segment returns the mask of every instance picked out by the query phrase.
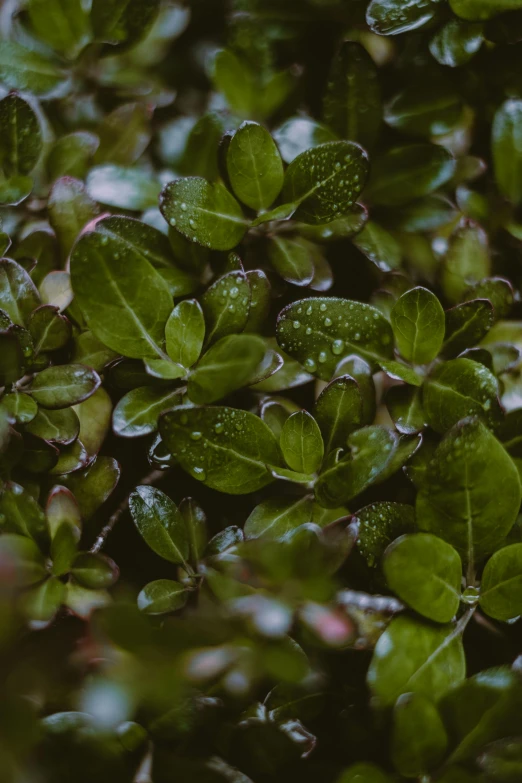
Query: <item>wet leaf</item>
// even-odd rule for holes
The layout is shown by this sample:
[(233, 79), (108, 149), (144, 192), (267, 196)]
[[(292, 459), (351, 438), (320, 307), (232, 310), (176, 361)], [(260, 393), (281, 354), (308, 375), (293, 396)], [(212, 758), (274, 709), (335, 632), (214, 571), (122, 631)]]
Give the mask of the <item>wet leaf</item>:
[(183, 518), (174, 502), (164, 493), (156, 488), (144, 485), (136, 488), (129, 498), (129, 507), (134, 523), (147, 544), (156, 554), (172, 563), (179, 564), (185, 563), (189, 556), (189, 541)]
[(266, 129), (257, 123), (246, 122), (241, 125), (232, 138), (227, 153), (227, 169), (233, 191), (240, 201), (255, 210), (265, 210), (270, 207), (279, 194), (283, 184), (283, 168), (281, 158), (275, 143)]

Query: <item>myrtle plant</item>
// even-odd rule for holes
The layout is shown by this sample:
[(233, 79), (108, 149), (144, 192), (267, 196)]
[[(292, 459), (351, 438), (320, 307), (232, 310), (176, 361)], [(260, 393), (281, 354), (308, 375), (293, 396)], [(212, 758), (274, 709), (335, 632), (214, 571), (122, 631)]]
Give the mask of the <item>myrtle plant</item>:
[(8, 783), (313, 783), (519, 783), (522, 779), (522, 311), (521, 306), (522, 170), (522, 0), (5, 0), (0, 9), (0, 652), (3, 668), (0, 705), (0, 777)]

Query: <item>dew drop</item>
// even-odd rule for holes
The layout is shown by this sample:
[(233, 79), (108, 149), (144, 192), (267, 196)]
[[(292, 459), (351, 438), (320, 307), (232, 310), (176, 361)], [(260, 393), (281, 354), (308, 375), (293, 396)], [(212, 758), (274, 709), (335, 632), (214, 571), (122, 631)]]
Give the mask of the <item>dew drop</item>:
[(322, 312), (326, 311), (327, 307), (325, 303), (322, 303), (320, 306), (320, 311)]
[(206, 473), (203, 467), (193, 467), (192, 471), (195, 478), (201, 481), (204, 481), (206, 477)]
[(311, 305), (307, 308), (306, 312), (306, 316), (307, 314), (308, 316), (312, 314), (313, 310)]
[(307, 327), (306, 330), (306, 335), (310, 335), (312, 333), (312, 329), (311, 327)]
[(337, 339), (333, 341), (332, 346), (332, 352), (336, 355), (340, 355), (342, 352), (344, 348), (344, 341), (340, 339)]
[(331, 326), (332, 324), (332, 320), (328, 317), (327, 316), (324, 320), (324, 326), (327, 327)]
[(223, 422), (219, 422), (215, 425), (214, 429), (217, 434), (220, 434), (224, 429), (224, 424)]
[(174, 227), (175, 225), (176, 227), (176, 218), (172, 217), (171, 219), (170, 217), (169, 224)]
[(299, 329), (301, 325), (300, 321), (296, 320), (294, 320), (293, 323), (293, 328), (297, 330), (298, 329)]
[(185, 413), (183, 413), (180, 417), (180, 421), (182, 425), (186, 425), (188, 422), (188, 415)]
[(239, 289), (235, 286), (230, 289), (230, 294), (229, 292), (230, 298), (234, 299), (237, 298), (237, 297), (239, 293)]
[(181, 210), (183, 211), (187, 211), (187, 204), (184, 202), (182, 202), (180, 206)]
[(327, 360), (327, 355), (325, 351), (321, 351), (318, 356), (318, 359), (319, 363), (325, 363)]
[(304, 362), (304, 368), (310, 372), (314, 372), (315, 371), (317, 366), (315, 361), (311, 358), (307, 358)]
[(199, 431), (192, 431), (190, 435), (191, 439), (195, 441), (200, 440), (202, 436), (202, 433)]

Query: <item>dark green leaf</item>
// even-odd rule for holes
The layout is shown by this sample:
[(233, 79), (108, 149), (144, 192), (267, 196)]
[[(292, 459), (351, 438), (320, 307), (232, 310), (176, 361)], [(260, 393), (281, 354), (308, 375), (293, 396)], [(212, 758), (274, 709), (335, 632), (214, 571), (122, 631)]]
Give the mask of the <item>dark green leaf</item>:
[(193, 563), (197, 563), (201, 557), (207, 543), (207, 522), (205, 513), (192, 498), (184, 498), (179, 507), (179, 510), (184, 520), (189, 539), (190, 547), (190, 558)]
[(182, 395), (177, 389), (167, 388), (139, 387), (128, 392), (115, 406), (113, 414), (113, 429), (117, 435), (125, 437), (139, 437), (153, 432), (157, 429), (158, 419), (161, 413), (170, 408), (180, 404), (182, 400)]
[(464, 19), (475, 20), (479, 20), (488, 19), (498, 14), (520, 8), (520, 4), (519, 0), (450, 0), (450, 5), (453, 12)]
[(386, 272), (400, 267), (402, 254), (400, 245), (394, 237), (388, 231), (378, 224), (372, 221), (368, 221), (361, 230), (356, 235), (353, 240), (353, 244), (371, 261), (382, 271)]
[(493, 277), (491, 278), (486, 278), (470, 287), (466, 293), (468, 298), (475, 299), (485, 299), (490, 301), (494, 309), (496, 319), (507, 317), (513, 305), (514, 299), (513, 289), (511, 283), (506, 279), (499, 277)]
[(325, 453), (327, 454), (333, 449), (346, 446), (348, 436), (359, 427), (369, 422), (363, 421), (363, 410), (361, 390), (358, 383), (349, 374), (337, 378), (330, 382), (321, 393), (316, 402), (314, 410), (314, 415), (324, 439)]
[(239, 128), (234, 135), (228, 148), (227, 157), (227, 169), (233, 191), (239, 200), (256, 211), (267, 210), (280, 193), (283, 183), (283, 168), (281, 158), (275, 143), (266, 129), (257, 123), (245, 122)]
[(188, 598), (188, 594), (186, 588), (180, 583), (172, 580), (164, 579), (160, 579), (149, 583), (145, 586), (139, 594), (137, 600), (139, 609), (145, 613), (151, 615), (158, 615), (176, 611), (184, 606)]
[(78, 554), (72, 565), (71, 572), (80, 585), (89, 589), (103, 589), (112, 586), (117, 579), (119, 574), (119, 570), (114, 561), (102, 554), (86, 552)]
[(288, 306), (279, 314), (277, 326), (277, 339), (281, 347), (300, 362), (308, 371), (315, 374), (323, 380), (331, 380), (336, 367), (344, 357), (354, 353), (372, 362), (391, 357), (393, 349), (393, 338), (390, 324), (376, 309), (369, 305), (337, 298), (320, 298), (297, 301)]
[(67, 318), (59, 313), (58, 308), (48, 305), (42, 305), (33, 311), (30, 317), (28, 326), (34, 345), (35, 356), (42, 351), (53, 351), (64, 347), (70, 339), (72, 332), (71, 323)]
[(94, 33), (97, 39), (124, 48), (128, 48), (139, 41), (147, 32), (156, 18), (159, 10), (159, 0), (93, 0), (91, 15), (91, 20)]
[[(5, 394), (1, 400), (1, 405), (17, 423), (26, 424), (34, 419), (38, 412), (38, 406), (31, 396), (24, 393), (15, 392)], [(2, 366), (5, 360), (3, 356), (1, 363)]]
[(403, 132), (415, 135), (430, 137), (450, 132), (459, 121), (462, 111), (462, 102), (458, 92), (452, 86), (450, 82), (440, 79), (431, 81), (430, 91), (426, 91), (424, 81), (416, 82), (393, 97), (386, 107), (384, 117), (388, 125)]
[(63, 258), (67, 259), (74, 244), (82, 229), (98, 215), (99, 210), (98, 206), (88, 195), (82, 182), (70, 177), (63, 177), (54, 184), (50, 194), (48, 204), (50, 224), (55, 231), (62, 249)]
[[(393, 620), (378, 641), (367, 676), (367, 682), (381, 706), (391, 706), (400, 695), (410, 692), (423, 695), (436, 702), (450, 688), (464, 679), (466, 670), (461, 630), (458, 625), (438, 627), (422, 623), (406, 617), (400, 617)], [(409, 654), (399, 657), (396, 653), (397, 649), (407, 650)]]
[(170, 451), (184, 469), (211, 488), (231, 494), (244, 494), (260, 488), (273, 481), (269, 466), (282, 467), (282, 458), (277, 441), (269, 428), (256, 416), (248, 412), (225, 407), (192, 408), (178, 407), (162, 416), (160, 420), (160, 433)]
[(7, 483), (0, 492), (0, 511), (3, 516), (2, 525), (3, 531), (20, 534), (34, 539), (39, 543), (47, 541), (48, 535), (48, 529), (44, 514), (40, 506), (30, 493), (21, 486), (15, 483)]
[(170, 358), (175, 362), (189, 369), (199, 358), (203, 344), (205, 332), (205, 323), (202, 308), (196, 300), (185, 300), (177, 305), (172, 312), (167, 322), (165, 330), (166, 342), (166, 350)]
[(416, 502), (417, 519), (420, 529), (437, 535), (455, 547), (468, 564), (478, 560), (495, 549), (512, 527), (518, 513), (521, 493), (519, 476), (516, 467), (503, 447), (478, 419), (465, 419), (450, 430), (436, 450), (428, 464)]
[(386, 405), (393, 421), (398, 431), (403, 434), (414, 434), (423, 430), (427, 423), (422, 404), (422, 393), (419, 387), (413, 387), (406, 385), (396, 385), (390, 388), (386, 396)]
[(283, 200), (298, 205), (295, 218), (304, 222), (314, 224), (327, 223), (352, 209), (366, 182), (368, 174), (368, 157), (364, 150), (356, 144), (348, 141), (333, 141), (305, 151), (293, 160), (286, 171), (283, 192)]
[(391, 321), (398, 350), (405, 359), (415, 364), (426, 364), (432, 361), (438, 354), (444, 338), (445, 319), (442, 307), (436, 296), (426, 288), (417, 287), (403, 294), (394, 305), (391, 312)]
[(9, 385), (17, 381), (22, 376), (23, 361), (23, 357), (19, 342), (13, 327), (8, 330), (0, 332), (0, 383), (4, 386)]
[(213, 184), (200, 177), (189, 177), (171, 182), (164, 187), (160, 195), (160, 209), (166, 221), (186, 238), (214, 250), (228, 250), (237, 246), (246, 232), (248, 224), (238, 203), (222, 184), (218, 183)]
[(522, 612), (522, 544), (512, 544), (501, 549), (493, 554), (486, 564), (482, 577), (481, 584), (480, 606), (487, 614), (496, 619), (506, 621), (519, 616)]
[(336, 783), (391, 783), (391, 778), (377, 766), (371, 763), (364, 762), (360, 762), (345, 770), (337, 780)]
[(454, 68), (466, 64), (479, 50), (484, 40), (483, 24), (467, 23), (453, 18), (440, 28), (431, 39), (429, 47), (434, 58), (442, 65)]
[(434, 194), (419, 198), (395, 211), (394, 216), (397, 222), (395, 227), (400, 230), (411, 233), (434, 230), (453, 222), (458, 217), (458, 210), (450, 200), (440, 194)]
[(521, 173), (522, 169), (522, 157), (519, 147), (517, 134), (522, 115), (522, 100), (511, 99), (504, 102), (495, 115), (492, 131), (492, 147), (496, 181), (500, 192), (517, 206), (522, 200)]
[(279, 148), (283, 160), (288, 164), (292, 162), (298, 155), (307, 150), (325, 143), (336, 139), (335, 135), (330, 129), (308, 117), (304, 116), (294, 117), (286, 121), (273, 132), (273, 136)]
[(268, 246), (268, 258), (272, 266), (284, 280), (298, 286), (308, 286), (313, 280), (315, 269), (311, 249), (311, 243), (301, 238), (292, 239), (274, 236), (270, 240)]
[(415, 778), (426, 774), (440, 765), (444, 758), (448, 743), (448, 737), (440, 716), (434, 703), (419, 693), (406, 693), (399, 697), (394, 707), (391, 749), (392, 760), (395, 767), (400, 774), (409, 778)]
[(99, 140), (96, 135), (87, 131), (78, 131), (61, 136), (54, 144), (47, 159), (47, 168), (52, 181), (64, 176), (68, 176), (79, 179), (83, 179), (87, 172), (89, 164), (99, 145)]
[(47, 441), (67, 445), (71, 444), (78, 436), (80, 428), (80, 423), (77, 415), (70, 406), (61, 410), (45, 410), (45, 408), (40, 408), (36, 416), (30, 423), (26, 425), (26, 431), (34, 435)]
[(101, 381), (97, 373), (91, 369), (82, 365), (63, 365), (48, 368), (37, 374), (32, 380), (28, 390), (38, 404), (46, 408), (56, 409), (65, 408), (78, 403), (92, 395), (99, 386)]
[(415, 532), (415, 516), (413, 507), (405, 504), (380, 501), (369, 505), (357, 512), (354, 518), (358, 528), (357, 545), (370, 567), (377, 565), (389, 544), (396, 538), (406, 533)]
[(286, 421), (282, 429), (280, 440), (281, 448), (286, 462), (292, 470), (306, 474), (313, 474), (319, 469), (322, 462), (324, 451), (324, 446), (319, 426), (313, 417), (307, 411), (298, 411), (290, 416)]
[[(107, 115), (98, 127), (97, 132), (100, 139), (100, 143), (94, 157), (94, 164), (113, 163), (124, 166), (136, 162), (150, 142), (151, 135), (150, 126), (151, 109), (144, 103), (128, 103), (120, 106)], [(123, 0), (113, 0), (119, 4)]]
[(167, 495), (156, 488), (144, 485), (136, 488), (129, 498), (129, 507), (133, 520), (141, 535), (152, 550), (161, 557), (175, 564), (184, 564), (189, 556), (189, 541), (183, 518), (176, 505)]
[(254, 508), (245, 523), (244, 532), (247, 538), (267, 537), (278, 540), (284, 540), (288, 534), (302, 525), (309, 523), (323, 527), (341, 517), (345, 516), (346, 510), (342, 508), (326, 510), (318, 505), (310, 494), (301, 497), (279, 498), (268, 499)]
[(246, 274), (250, 289), (251, 294), (250, 307), (247, 322), (244, 328), (245, 332), (256, 332), (260, 331), (270, 311), (272, 290), (269, 280), (265, 273), (261, 269), (248, 271)]
[(50, 577), (43, 584), (24, 593), (23, 600), (23, 610), (28, 619), (36, 623), (47, 624), (53, 619), (65, 598), (66, 590), (66, 585), (54, 577)]
[(445, 326), (444, 343), (442, 351), (445, 356), (454, 356), (466, 349), (479, 343), (487, 333), (493, 324), (494, 320), (494, 311), (491, 302), (486, 299), (474, 299), (451, 308), (445, 313)]
[(190, 374), (187, 390), (189, 398), (197, 404), (203, 404), (215, 402), (248, 383), (265, 354), (265, 345), (262, 339), (253, 335), (230, 335), (221, 339), (210, 348), (199, 361)]
[(0, 165), (7, 177), (14, 175), (27, 175), (33, 170), (40, 156), (43, 145), (39, 119), (29, 104), (14, 91), (0, 101)]
[(4, 533), (0, 536), (0, 555), (4, 568), (12, 569), (12, 585), (18, 587), (27, 587), (43, 580), (47, 575), (44, 558), (35, 542), (23, 535)]
[(425, 25), (433, 19), (439, 11), (438, 6), (441, 0), (422, 0), (422, 2), (415, 2), (415, 0), (372, 0), (367, 9), (366, 20), (370, 28), (376, 33), (382, 35), (394, 35), (415, 30)]
[(23, 326), (28, 319), (31, 313), (41, 302), (35, 286), (27, 272), (17, 263), (7, 258), (0, 260), (0, 306), (8, 315), (14, 323)]
[(88, 12), (81, 0), (29, 0), (28, 7), (29, 18), (32, 29), (36, 35), (53, 49), (73, 60), (90, 41), (91, 37)]
[(120, 468), (118, 463), (114, 458), (106, 456), (99, 456), (85, 469), (75, 474), (59, 477), (59, 483), (64, 485), (72, 491), (78, 503), (83, 517), (88, 520), (110, 495), (119, 481), (120, 473)]
[(421, 615), (437, 622), (444, 623), (451, 621), (459, 608), (462, 573), (462, 564), (459, 556), (453, 547), (435, 536), (424, 533), (417, 534), (401, 536), (388, 547), (383, 558), (383, 570), (389, 587), (406, 603)]
[(205, 318), (207, 329), (206, 340), (209, 344), (227, 335), (243, 331), (249, 315), (251, 293), (248, 278), (242, 270), (225, 274), (207, 289), (201, 299), (201, 304)]
[(124, 355), (139, 358), (153, 358), (164, 357), (161, 347), (164, 337), (165, 325), (172, 309), (172, 298), (166, 283), (158, 273), (142, 255), (118, 238), (94, 231), (83, 235), (75, 246), (71, 255), (71, 280), (77, 302), (91, 330), (108, 347)]
[(0, 79), (7, 88), (31, 92), (36, 95), (44, 95), (49, 94), (65, 81), (65, 75), (53, 61), (46, 56), (36, 51), (29, 49), (14, 41), (1, 40), (0, 45)]
[(377, 69), (372, 59), (364, 47), (359, 42), (345, 41), (333, 61), (323, 106), (323, 115), (326, 122), (339, 137), (360, 143), (367, 149), (373, 146), (379, 130), (382, 114), (380, 88), (377, 76)]
[(451, 303), (456, 303), (462, 300), (470, 285), (476, 283), (489, 276), (491, 264), (487, 235), (481, 227), (469, 221), (464, 221), (451, 237), (442, 272), (442, 283), (445, 295)]
[(393, 148), (374, 161), (370, 179), (365, 194), (375, 204), (387, 206), (395, 206), (404, 204), (431, 193), (452, 178), (455, 168), (455, 162), (451, 154), (443, 147), (432, 144), (413, 144), (406, 146)]
[(423, 388), (423, 406), (428, 424), (438, 432), (442, 434), (459, 421), (467, 416), (478, 416), (491, 427), (501, 419), (498, 381), (488, 369), (479, 363), (465, 358), (458, 358), (437, 366), (427, 378)]

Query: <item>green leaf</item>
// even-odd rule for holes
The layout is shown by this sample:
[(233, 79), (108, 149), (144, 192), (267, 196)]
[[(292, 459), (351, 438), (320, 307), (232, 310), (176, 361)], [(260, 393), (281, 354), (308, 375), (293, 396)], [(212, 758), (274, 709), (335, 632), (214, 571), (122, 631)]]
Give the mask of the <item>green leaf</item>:
[(32, 29), (38, 38), (42, 40), (57, 52), (71, 59), (76, 58), (81, 51), (91, 40), (89, 16), (81, 0), (30, 0), (28, 6), (28, 14)]
[(60, 314), (58, 308), (50, 305), (42, 305), (34, 310), (31, 314), (28, 326), (34, 345), (34, 350), (35, 356), (41, 352), (53, 351), (62, 348), (69, 342), (72, 332), (71, 323), (66, 317)]
[(57, 236), (62, 249), (63, 258), (67, 259), (74, 244), (82, 229), (98, 215), (99, 211), (98, 205), (88, 195), (82, 182), (70, 177), (63, 177), (55, 182), (50, 193), (48, 203), (49, 221)]
[(363, 410), (361, 389), (356, 380), (348, 375), (344, 375), (333, 380), (323, 390), (316, 401), (314, 409), (314, 415), (324, 439), (324, 449), (326, 454), (337, 447), (345, 447), (349, 435), (359, 427), (370, 422), (363, 421)]
[(336, 140), (335, 134), (327, 127), (306, 116), (299, 116), (288, 119), (280, 126), (273, 131), (272, 135), (278, 146), (283, 160), (288, 164), (292, 162), (298, 155), (313, 147), (318, 146), (327, 142)]
[(105, 388), (101, 387), (92, 395), (86, 400), (74, 407), (80, 422), (80, 429), (79, 438), (86, 450), (90, 458), (96, 456), (100, 450), (103, 444), (110, 427), (111, 417), (113, 405), (110, 397)]
[(0, 259), (0, 308), (5, 311), (14, 323), (23, 326), (32, 312), (40, 303), (40, 298), (35, 286), (27, 272), (17, 263), (9, 259)]
[(403, 535), (389, 546), (384, 554), (383, 569), (388, 585), (401, 599), (421, 615), (437, 622), (446, 623), (452, 620), (458, 609), (460, 601), (460, 591), (462, 575), (462, 564), (459, 556), (453, 547), (435, 536), (423, 532), (412, 535)]
[(410, 233), (434, 230), (451, 223), (458, 217), (458, 210), (450, 200), (440, 194), (434, 194), (421, 197), (395, 211), (396, 229)]
[(370, 55), (359, 42), (345, 41), (333, 61), (323, 104), (323, 116), (325, 121), (340, 138), (357, 142), (367, 149), (373, 146), (379, 131), (382, 115), (380, 87), (377, 76), (377, 69)]
[(418, 373), (409, 366), (397, 361), (391, 360), (380, 360), (379, 365), (384, 372), (390, 377), (395, 380), (401, 380), (409, 384), (419, 387), (423, 384), (423, 376)]
[(477, 561), (495, 549), (513, 526), (519, 510), (521, 494), (520, 481), (516, 467), (503, 447), (483, 424), (478, 419), (464, 419), (452, 428), (441, 442), (428, 464), (416, 501), (417, 520), (420, 529), (435, 534), (454, 546), (468, 564)]
[(47, 161), (47, 170), (52, 181), (64, 176), (68, 176), (79, 179), (83, 179), (87, 173), (90, 163), (99, 145), (99, 138), (93, 133), (86, 131), (78, 131), (62, 136), (56, 140), (51, 149)]
[(207, 520), (204, 512), (192, 498), (184, 498), (179, 506), (179, 510), (183, 518), (188, 535), (190, 544), (190, 556), (191, 562), (197, 564), (202, 555), (208, 540), (207, 527)]
[[(391, 622), (377, 643), (367, 676), (367, 682), (380, 706), (392, 706), (398, 697), (405, 693), (421, 694), (434, 701), (440, 699), (451, 687), (456, 685), (465, 678), (465, 659), (462, 641), (462, 631), (459, 625), (438, 627), (431, 626), (406, 617), (398, 617)], [(397, 649), (408, 650), (408, 655), (396, 655)]]
[(282, 278), (288, 282), (300, 286), (309, 286), (313, 279), (315, 271), (310, 242), (301, 238), (292, 239), (274, 236), (270, 238), (268, 246), (268, 258), (271, 265)]
[(518, 139), (518, 131), (522, 117), (522, 100), (516, 99), (509, 99), (502, 104), (495, 114), (492, 129), (492, 148), (495, 176), (498, 187), (502, 195), (516, 205), (520, 204), (522, 200), (522, 156)]
[(141, 211), (156, 206), (161, 187), (160, 183), (149, 170), (107, 163), (92, 168), (87, 175), (86, 188), (92, 199), (106, 205), (134, 211)]
[(166, 344), (166, 350), (171, 360), (188, 369), (196, 363), (201, 353), (205, 334), (205, 322), (203, 312), (198, 302), (193, 299), (180, 302), (173, 310), (167, 322), (165, 330)]
[(484, 40), (483, 25), (481, 24), (463, 22), (457, 19), (451, 19), (436, 32), (430, 42), (429, 49), (434, 58), (442, 65), (454, 68), (466, 64), (480, 49)]
[(53, 619), (65, 598), (66, 590), (66, 585), (53, 576), (44, 582), (43, 584), (24, 593), (22, 604), (24, 614), (32, 621), (39, 624), (47, 624)]
[(402, 205), (429, 194), (452, 178), (455, 168), (455, 162), (451, 154), (442, 146), (431, 144), (411, 144), (407, 146), (393, 148), (379, 157), (373, 162), (370, 180), (365, 191), (366, 198), (377, 205), (390, 206)]
[(344, 357), (354, 353), (371, 362), (377, 362), (381, 359), (391, 358), (393, 354), (393, 337), (390, 325), (377, 309), (369, 305), (338, 298), (319, 298), (297, 301), (284, 308), (279, 315), (277, 325), (277, 340), (282, 349), (299, 361), (307, 370), (323, 380), (331, 380), (336, 367)]
[(43, 511), (31, 494), (20, 485), (9, 481), (0, 491), (0, 513), (4, 516), (1, 525), (4, 532), (15, 533), (32, 538), (39, 543), (46, 542), (48, 538), (48, 532), (47, 523)]
[(148, 583), (139, 593), (137, 601), (139, 609), (146, 614), (153, 615), (159, 615), (175, 611), (183, 607), (188, 599), (188, 593), (184, 585), (176, 581), (165, 579), (161, 579)]
[(255, 507), (245, 522), (244, 532), (247, 539), (261, 537), (279, 540), (284, 540), (288, 534), (302, 525), (310, 523), (323, 527), (346, 515), (346, 509), (340, 508), (329, 510), (324, 509), (316, 503), (311, 495), (305, 495), (301, 497), (273, 498), (264, 501)]
[(280, 442), (283, 455), (288, 466), (295, 471), (307, 474), (315, 473), (319, 469), (322, 462), (324, 451), (324, 446), (319, 426), (313, 417), (307, 412), (303, 410), (291, 414), (284, 424), (281, 434)]
[(189, 408), (180, 406), (160, 417), (160, 433), (167, 447), (185, 470), (211, 488), (230, 494), (244, 494), (261, 488), (272, 481), (271, 467), (283, 467), (282, 457), (277, 441), (269, 428), (256, 416), (248, 412), (225, 407)]
[(20, 344), (13, 327), (8, 330), (0, 332), (0, 383), (4, 386), (9, 385), (16, 382), (22, 374), (23, 362), (23, 356), (20, 348)]
[(422, 393), (420, 387), (414, 388), (407, 385), (395, 385), (389, 389), (386, 398), (386, 404), (389, 413), (398, 431), (403, 434), (413, 434), (422, 431), (427, 424), (426, 418), (422, 403)]
[(1, 400), (1, 405), (17, 423), (26, 424), (32, 421), (38, 412), (38, 406), (31, 396), (25, 393), (13, 392), (4, 395)]
[(136, 488), (129, 497), (129, 508), (134, 522), (138, 530), (150, 548), (161, 557), (175, 564), (184, 564), (189, 556), (189, 541), (183, 518), (176, 505), (165, 493), (154, 487), (143, 485)]
[(355, 247), (382, 271), (386, 272), (400, 267), (402, 254), (401, 247), (395, 238), (388, 231), (378, 224), (373, 221), (368, 221), (352, 240)]
[(267, 130), (257, 123), (251, 122), (244, 122), (235, 133), (228, 148), (226, 165), (231, 185), (235, 195), (242, 202), (256, 211), (268, 209), (278, 196), (283, 185), (283, 168), (281, 158), (275, 143)]
[(40, 156), (43, 145), (39, 119), (30, 105), (16, 93), (12, 92), (0, 101), (0, 166), (7, 177), (14, 175), (27, 175), (33, 170)]
[(493, 554), (485, 566), (481, 582), (480, 606), (488, 615), (498, 620), (508, 621), (522, 614), (522, 544), (512, 544), (501, 549)]
[(243, 331), (247, 322), (249, 314), (251, 293), (247, 275), (241, 271), (233, 271), (224, 275), (207, 288), (201, 299), (201, 304), (205, 318), (207, 329), (206, 340), (208, 345), (227, 335)]
[(468, 290), (466, 296), (472, 299), (485, 299), (490, 301), (494, 309), (496, 319), (508, 317), (514, 302), (514, 293), (511, 283), (507, 279), (500, 277), (492, 277), (486, 278), (471, 286)]
[(260, 332), (269, 314), (272, 300), (272, 288), (267, 276), (264, 271), (257, 269), (248, 271), (246, 274), (250, 289), (251, 296), (248, 316), (244, 331), (249, 332)]
[(384, 118), (388, 125), (405, 133), (428, 137), (449, 133), (460, 120), (463, 106), (459, 93), (452, 86), (450, 81), (440, 78), (430, 80), (430, 90), (426, 92), (424, 80), (412, 84), (394, 96), (385, 109)]
[(394, 305), (391, 312), (391, 322), (397, 346), (403, 358), (415, 364), (428, 364), (438, 355), (444, 338), (445, 320), (443, 308), (435, 295), (426, 288), (417, 287), (403, 294)]
[(231, 111), (243, 117), (252, 116), (253, 109), (255, 102), (255, 88), (254, 77), (248, 65), (237, 57), (230, 49), (224, 49), (217, 52), (213, 64), (213, 79), (219, 91), (224, 97)]
[(114, 408), (112, 424), (115, 434), (124, 437), (139, 437), (153, 432), (157, 429), (159, 416), (162, 412), (182, 403), (182, 395), (178, 389), (166, 388), (140, 387), (126, 393)]
[(504, 12), (520, 9), (520, 0), (450, 0), (450, 4), (451, 8), (456, 15), (468, 20), (481, 20), (490, 18)]
[(501, 410), (499, 400), (499, 387), (497, 379), (488, 369), (479, 363), (465, 358), (457, 358), (437, 366), (426, 379), (423, 389), (423, 407), (428, 424), (436, 431), (442, 434), (459, 421), (468, 416), (479, 416), (490, 428), (501, 419)]
[(106, 456), (98, 456), (87, 468), (76, 473), (59, 477), (59, 482), (70, 489), (78, 502), (83, 518), (89, 519), (108, 498), (119, 481), (120, 473), (120, 468), (118, 463), (114, 458)]
[(426, 774), (440, 765), (444, 759), (448, 744), (448, 737), (440, 715), (432, 701), (418, 693), (405, 693), (399, 697), (394, 707), (393, 716), (393, 726), (391, 744), (391, 755), (394, 766), (401, 775), (410, 778), (416, 778)]
[(298, 208), (293, 217), (306, 223), (317, 224), (328, 222), (351, 210), (364, 186), (368, 175), (368, 156), (362, 148), (354, 143), (346, 141), (333, 141), (305, 151), (292, 161), (285, 173), (283, 196), (285, 201), (297, 204)]
[(145, 258), (131, 246), (115, 236), (95, 231), (83, 235), (76, 244), (71, 254), (71, 281), (77, 302), (93, 334), (111, 349), (124, 355), (139, 358), (164, 358), (161, 344), (164, 338), (165, 325), (172, 309), (172, 298), (166, 282)]
[(452, 752), (449, 759), (452, 764), (474, 759), (483, 751), (485, 745), (495, 740), (512, 735), (513, 727), (516, 723), (522, 704), (522, 692), (518, 675), (505, 666), (480, 672), (461, 683), (446, 694), (439, 705), (443, 719), (452, 743)]
[(11, 584), (16, 587), (27, 587), (43, 580), (47, 575), (44, 558), (35, 542), (25, 536), (7, 533), (3, 533), (0, 537), (0, 556), (6, 568), (13, 569), (11, 577)]
[(36, 51), (29, 49), (14, 41), (1, 40), (0, 45), (0, 80), (8, 89), (27, 91), (39, 96), (46, 95), (52, 92), (65, 81), (65, 73), (48, 57)]
[(381, 477), (388, 465), (398, 444), (398, 438), (392, 431), (380, 426), (370, 426), (359, 429), (348, 437), (348, 454), (341, 458), (338, 453), (332, 451), (315, 485), (315, 495), (318, 502), (327, 509), (338, 506), (357, 496)]
[(166, 221), (186, 238), (214, 250), (228, 250), (237, 246), (241, 241), (248, 228), (248, 222), (244, 216), (239, 204), (221, 183), (212, 184), (200, 177), (188, 177), (168, 183), (163, 189), (160, 195), (160, 209)]
[(97, 373), (90, 368), (80, 365), (71, 365), (52, 366), (37, 374), (32, 380), (27, 390), (40, 406), (45, 408), (56, 409), (64, 408), (77, 404), (92, 395), (100, 385), (101, 381)]
[(18, 175), (14, 175), (6, 180), (0, 181), (0, 206), (17, 206), (29, 196), (32, 192), (34, 183), (31, 177)]
[(94, 590), (107, 588), (113, 585), (117, 579), (119, 574), (119, 570), (114, 561), (109, 558), (105, 555), (97, 553), (85, 552), (77, 555), (72, 565), (71, 572), (75, 579), (81, 586)]
[(158, 0), (92, 0), (91, 21), (96, 39), (119, 46), (119, 50), (131, 47), (145, 36), (157, 17), (160, 5)]
[(452, 303), (462, 301), (469, 286), (489, 276), (491, 269), (491, 262), (487, 235), (481, 227), (469, 221), (463, 221), (451, 237), (447, 253), (443, 263), (442, 282), (444, 292), (448, 300)]
[(427, 24), (437, 15), (440, 0), (422, 0), (422, 2), (415, 2), (415, 0), (372, 0), (367, 8), (366, 21), (372, 31), (380, 35), (395, 35), (415, 30)]
[(378, 767), (371, 763), (361, 762), (353, 765), (344, 771), (335, 783), (391, 783), (391, 778)]
[(28, 425), (27, 423), (25, 430), (30, 433), (49, 442), (58, 443), (64, 445), (70, 445), (78, 436), (80, 428), (80, 423), (77, 415), (70, 406), (61, 410), (47, 410), (44, 408), (40, 408), (37, 414)]
[(479, 343), (489, 331), (494, 321), (494, 311), (491, 302), (486, 299), (474, 299), (453, 307), (445, 312), (445, 325), (444, 344), (441, 352), (447, 356), (454, 356), (466, 349)]
[(265, 345), (262, 339), (253, 335), (230, 335), (223, 338), (213, 345), (202, 357), (192, 371), (189, 378), (187, 390), (190, 400), (197, 404), (208, 404), (221, 399), (237, 389), (247, 384), (265, 355)]
[(385, 501), (379, 501), (369, 505), (358, 511), (354, 517), (354, 521), (357, 525), (358, 531), (357, 545), (369, 566), (373, 567), (379, 563), (388, 545), (396, 538), (406, 533), (415, 532), (415, 516), (413, 506)]
[(150, 142), (151, 134), (150, 126), (151, 110), (145, 103), (128, 103), (120, 106), (107, 115), (98, 126), (97, 131), (100, 139), (100, 143), (94, 157), (94, 164), (112, 163), (124, 166), (134, 163), (138, 160)]

